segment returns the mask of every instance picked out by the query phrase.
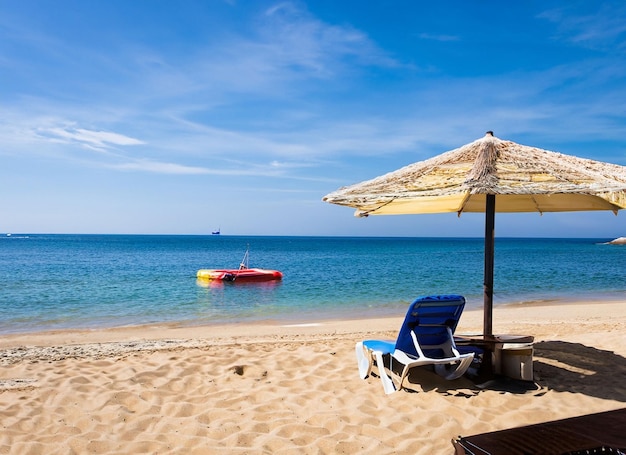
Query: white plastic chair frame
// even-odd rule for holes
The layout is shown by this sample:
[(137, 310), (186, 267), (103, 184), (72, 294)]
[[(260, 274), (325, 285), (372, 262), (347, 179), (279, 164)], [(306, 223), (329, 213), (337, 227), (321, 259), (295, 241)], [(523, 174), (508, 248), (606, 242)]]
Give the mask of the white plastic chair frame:
[[(390, 349), (385, 351), (370, 349), (362, 342), (357, 342), (355, 348), (360, 378), (365, 379), (370, 375), (374, 361), (376, 361), (378, 371), (385, 393), (390, 394), (402, 389), (404, 380), (412, 367), (427, 365), (433, 365), (436, 373), (448, 380), (453, 380), (462, 376), (467, 370), (473, 361), (474, 353), (460, 354), (456, 346), (451, 329), (446, 327), (448, 338), (445, 343), (438, 345), (427, 345), (421, 346), (414, 331), (410, 332), (418, 356), (411, 355), (395, 348), (395, 342), (388, 341)], [(397, 387), (391, 378), (386, 374), (383, 358), (384, 354), (391, 354), (389, 371), (393, 374), (393, 358), (404, 367), (399, 377), (399, 383)], [(425, 355), (423, 350), (442, 349), (447, 357), (439, 358), (433, 358)]]

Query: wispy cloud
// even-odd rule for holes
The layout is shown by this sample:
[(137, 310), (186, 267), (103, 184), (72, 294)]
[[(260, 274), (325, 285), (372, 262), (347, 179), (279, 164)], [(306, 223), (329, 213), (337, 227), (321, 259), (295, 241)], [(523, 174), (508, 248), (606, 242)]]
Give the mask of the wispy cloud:
[(427, 40), (444, 42), (448, 42), (459, 41), (459, 37), (455, 35), (435, 34), (424, 33), (420, 33), (418, 36), (422, 39)]
[(211, 170), (202, 167), (186, 166), (174, 163), (160, 162), (148, 160), (137, 160), (126, 162), (121, 164), (105, 165), (105, 167), (122, 171), (135, 171), (162, 174), (185, 175), (212, 174)]
[(351, 58), (355, 64), (389, 67), (397, 67), (401, 64), (391, 57), (374, 43), (364, 32), (347, 25), (340, 26), (328, 24), (312, 16), (302, 7), (291, 2), (283, 2), (268, 9), (265, 15), (266, 21), (262, 23), (260, 34), (272, 50), (274, 64), (283, 67), (298, 67), (311, 70), (310, 75), (327, 77), (334, 74), (343, 59)]
[(229, 167), (210, 167), (188, 166), (175, 163), (154, 161), (147, 159), (127, 159), (123, 162), (114, 164), (99, 163), (97, 166), (121, 171), (176, 175), (205, 175), (239, 177), (247, 176), (250, 177), (263, 177), (284, 178), (302, 180), (319, 181), (328, 179), (323, 179), (294, 175), (284, 171), (311, 166), (305, 163), (297, 163), (279, 162), (275, 161), (265, 164), (260, 163), (256, 164), (241, 161), (239, 162), (231, 161)]
[(117, 133), (105, 131), (95, 131), (82, 128), (64, 127), (56, 127), (52, 128), (42, 129), (37, 130), (40, 137), (48, 137), (54, 140), (69, 143), (76, 143), (85, 145), (91, 148), (105, 149), (111, 146), (128, 146), (145, 144), (143, 141)]
[(590, 2), (585, 5), (592, 11), (582, 11), (575, 9), (573, 4), (562, 8), (548, 10), (538, 16), (541, 18), (557, 24), (559, 38), (581, 46), (596, 49), (616, 48), (622, 51), (626, 50), (626, 23), (624, 19), (626, 12), (626, 5), (622, 2)]

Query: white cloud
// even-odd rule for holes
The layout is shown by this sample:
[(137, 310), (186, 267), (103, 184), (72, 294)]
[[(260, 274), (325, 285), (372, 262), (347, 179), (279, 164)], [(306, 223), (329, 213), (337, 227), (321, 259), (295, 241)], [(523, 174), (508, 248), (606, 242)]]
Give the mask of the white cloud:
[(174, 163), (161, 162), (146, 160), (138, 160), (115, 165), (106, 165), (110, 168), (123, 171), (136, 171), (152, 173), (165, 174), (190, 175), (207, 174), (211, 174), (211, 171), (202, 167), (186, 166)]
[(128, 146), (145, 144), (141, 141), (118, 133), (103, 131), (95, 131), (82, 128), (75, 128), (74, 127), (59, 127), (43, 128), (38, 130), (39, 136), (51, 138), (54, 142), (60, 140), (69, 143), (77, 143), (96, 148), (107, 148), (111, 146)]
[(607, 3), (597, 2), (582, 3), (593, 11), (574, 11), (572, 5), (557, 9), (548, 10), (538, 16), (557, 24), (560, 38), (579, 45), (595, 49), (611, 48), (625, 50), (626, 24), (623, 19), (626, 12), (626, 5), (622, 2), (611, 2)]
[(275, 62), (282, 65), (294, 65), (313, 70), (313, 75), (322, 75), (326, 76), (333, 74), (342, 59), (354, 57), (356, 64), (392, 67), (400, 66), (398, 62), (389, 56), (380, 48), (363, 32), (353, 27), (345, 25), (340, 26), (328, 24), (314, 17), (307, 11), (290, 2), (285, 2), (268, 9), (266, 13), (267, 21), (261, 31), (263, 38), (272, 46)]

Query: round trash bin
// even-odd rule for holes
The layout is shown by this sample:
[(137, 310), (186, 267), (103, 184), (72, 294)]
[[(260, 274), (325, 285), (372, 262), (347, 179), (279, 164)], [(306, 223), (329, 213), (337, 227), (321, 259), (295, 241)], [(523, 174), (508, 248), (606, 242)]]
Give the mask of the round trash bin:
[(533, 380), (533, 343), (497, 343), (495, 351), (495, 366), (496, 372), (511, 378), (516, 379), (531, 381)]

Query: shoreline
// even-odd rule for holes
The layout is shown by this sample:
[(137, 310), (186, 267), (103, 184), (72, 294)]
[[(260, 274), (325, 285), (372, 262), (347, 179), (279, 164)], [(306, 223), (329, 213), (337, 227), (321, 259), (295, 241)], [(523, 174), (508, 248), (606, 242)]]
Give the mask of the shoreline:
[[(198, 333), (204, 330), (214, 329), (219, 331), (231, 329), (237, 331), (237, 328), (250, 326), (259, 327), (304, 326), (311, 324), (318, 325), (325, 325), (343, 321), (359, 321), (382, 320), (404, 318), (406, 306), (411, 302), (407, 301), (406, 305), (394, 304), (393, 308), (377, 307), (366, 307), (358, 319), (348, 314), (354, 310), (348, 310), (320, 316), (309, 313), (296, 317), (292, 315), (226, 322), (220, 320), (213, 322), (193, 320), (175, 320), (158, 322), (120, 325), (106, 325), (82, 327), (76, 327), (70, 326), (51, 329), (47, 328), (6, 332), (0, 331), (0, 349), (5, 343), (5, 339), (19, 339), (23, 337), (40, 338), (54, 338), (55, 334), (69, 333), (80, 334), (97, 334), (103, 332), (113, 334), (126, 332), (131, 334), (139, 332), (148, 334), (153, 330), (166, 330), (175, 334), (178, 330)], [(617, 303), (626, 301), (626, 296), (620, 291), (591, 300), (585, 296), (578, 296), (570, 295), (562, 297), (515, 301), (507, 301), (500, 303), (494, 303), (494, 308), (527, 308), (539, 306), (548, 306), (579, 305), (606, 303)], [(464, 314), (476, 311), (482, 311), (482, 303), (468, 302), (465, 307)]]
[[(251, 342), (261, 341), (301, 339), (308, 337), (373, 334), (385, 333), (387, 337), (394, 337), (404, 318), (404, 313), (393, 316), (354, 318), (328, 318), (304, 319), (298, 322), (289, 320), (274, 319), (241, 322), (206, 324), (190, 324), (175, 322), (83, 329), (45, 330), (0, 335), (0, 350), (28, 347), (43, 347), (73, 345), (115, 343), (123, 344), (134, 343), (133, 348), (143, 341), (147, 347), (157, 347), (160, 340), (164, 348), (212, 343), (227, 344), (244, 340)], [(572, 314), (584, 318), (587, 312), (591, 318), (594, 312), (626, 307), (626, 298), (589, 301), (575, 300), (546, 300), (529, 302), (494, 305), (493, 316), (494, 333), (513, 333), (553, 324), (559, 324), (558, 318), (554, 318), (554, 314)], [(456, 331), (459, 335), (478, 334), (482, 332), (483, 309), (465, 309)], [(531, 322), (524, 319), (524, 310), (551, 316), (547, 319)], [(498, 313), (504, 313), (505, 317), (498, 318)], [(519, 326), (518, 331), (513, 330), (515, 325)], [(510, 321), (516, 321), (513, 327)]]

